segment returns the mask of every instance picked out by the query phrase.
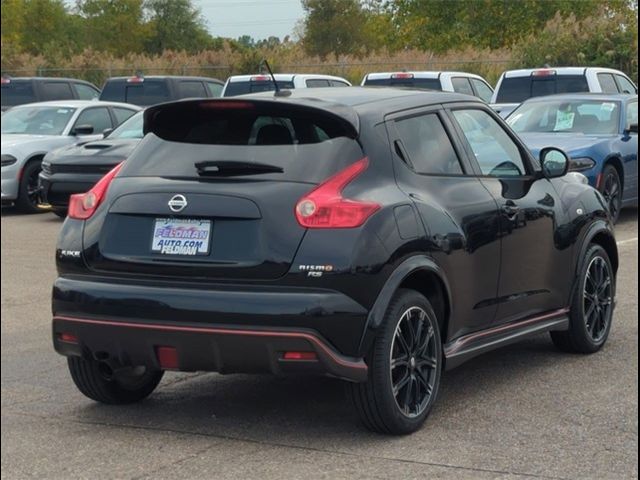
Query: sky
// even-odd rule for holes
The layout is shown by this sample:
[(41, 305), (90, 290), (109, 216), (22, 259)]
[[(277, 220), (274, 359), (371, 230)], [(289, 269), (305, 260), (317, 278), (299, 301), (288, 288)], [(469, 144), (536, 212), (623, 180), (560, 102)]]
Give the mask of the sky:
[(282, 39), (287, 35), (292, 35), (297, 22), (305, 17), (300, 0), (192, 0), (192, 4), (199, 8), (207, 23), (210, 33), (214, 36), (237, 38), (243, 35), (251, 35), (255, 40), (276, 36)]

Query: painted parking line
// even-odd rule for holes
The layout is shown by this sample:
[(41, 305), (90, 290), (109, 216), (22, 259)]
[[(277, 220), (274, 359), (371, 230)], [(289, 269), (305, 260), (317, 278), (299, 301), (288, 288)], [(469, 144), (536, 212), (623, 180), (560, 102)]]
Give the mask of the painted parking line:
[(638, 237), (634, 237), (634, 238), (618, 241), (617, 244), (619, 246), (623, 246), (629, 244), (634, 243), (638, 241)]

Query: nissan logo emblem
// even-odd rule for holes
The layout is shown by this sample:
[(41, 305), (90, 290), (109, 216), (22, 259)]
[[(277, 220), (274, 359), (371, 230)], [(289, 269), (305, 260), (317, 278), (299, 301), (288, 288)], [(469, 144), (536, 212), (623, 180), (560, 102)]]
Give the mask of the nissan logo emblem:
[(174, 196), (169, 200), (168, 205), (171, 211), (177, 213), (182, 211), (188, 204), (186, 197), (183, 195), (179, 194)]

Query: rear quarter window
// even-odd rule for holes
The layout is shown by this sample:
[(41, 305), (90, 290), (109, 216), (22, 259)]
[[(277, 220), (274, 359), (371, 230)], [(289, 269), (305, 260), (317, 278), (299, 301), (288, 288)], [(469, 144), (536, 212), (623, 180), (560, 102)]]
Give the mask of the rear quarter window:
[(68, 82), (43, 82), (42, 87), (42, 100), (46, 101), (49, 100), (59, 100), (74, 99), (74, 95)]

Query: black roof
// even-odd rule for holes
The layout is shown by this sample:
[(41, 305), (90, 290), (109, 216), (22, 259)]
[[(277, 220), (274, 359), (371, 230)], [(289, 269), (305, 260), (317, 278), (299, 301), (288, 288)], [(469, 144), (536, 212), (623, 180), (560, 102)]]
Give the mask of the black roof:
[(471, 102), (485, 105), (482, 101), (475, 97), (456, 93), (412, 89), (377, 87), (348, 87), (340, 88), (331, 87), (327, 88), (304, 88), (290, 90), (291, 94), (276, 96), (273, 91), (223, 98), (215, 98), (177, 101), (149, 107), (145, 111), (145, 132), (154, 131), (158, 124), (158, 118), (175, 118), (179, 114), (185, 114), (192, 109), (199, 109), (200, 105), (213, 102), (218, 103), (240, 104), (244, 101), (265, 105), (271, 104), (280, 108), (288, 104), (292, 109), (311, 108), (322, 111), (324, 115), (332, 116), (342, 122), (348, 122), (355, 133), (360, 132), (360, 122), (365, 119), (369, 124), (381, 122), (387, 114), (418, 107), (455, 102)]
[(455, 102), (471, 102), (485, 104), (480, 99), (467, 95), (449, 92), (423, 90), (412, 88), (372, 87), (358, 87), (330, 88), (293, 89), (290, 96), (276, 97), (273, 92), (264, 92), (236, 97), (234, 99), (251, 98), (262, 100), (272, 100), (280, 102), (289, 102), (307, 106), (330, 110), (340, 115), (340, 110), (350, 109), (359, 117), (367, 117), (373, 120), (380, 120), (389, 113), (424, 106)]

